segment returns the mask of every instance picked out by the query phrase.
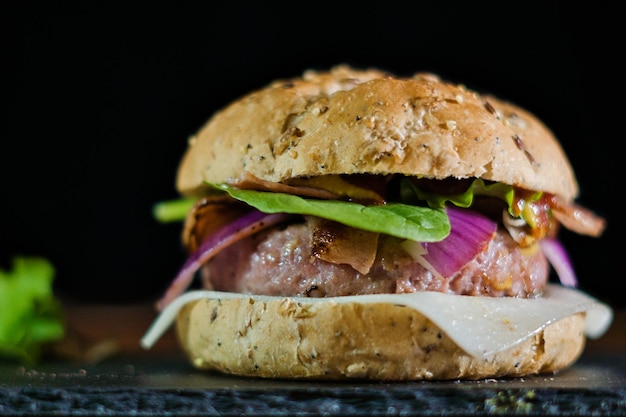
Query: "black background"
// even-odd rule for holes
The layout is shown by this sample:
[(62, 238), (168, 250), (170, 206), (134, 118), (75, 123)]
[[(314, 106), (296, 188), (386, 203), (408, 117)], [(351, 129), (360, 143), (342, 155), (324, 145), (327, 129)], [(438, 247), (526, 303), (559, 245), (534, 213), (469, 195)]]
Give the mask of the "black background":
[(449, 80), (514, 101), (538, 115), (559, 137), (576, 171), (582, 191), (578, 201), (608, 219), (608, 230), (599, 240), (566, 232), (561, 235), (574, 261), (581, 287), (616, 306), (625, 306), (619, 287), (624, 276), (622, 262), (621, 185), (617, 175), (624, 135), (624, 79), (619, 64), (623, 53), (621, 13), (593, 2), (580, 8), (557, 2), (393, 2), (230, 2), (228, 7), (219, 2), (150, 4), (118, 7), (106, 2), (66, 2), (1, 6), (3, 102), (0, 148), (0, 264), (7, 269), (14, 255), (42, 255), (56, 266), (55, 288), (62, 294), (89, 302), (123, 303), (157, 298), (184, 260), (180, 242), (180, 224), (160, 225), (150, 215), (153, 203), (177, 196), (174, 186), (175, 172), (189, 135), (195, 132), (213, 112), (252, 89), (260, 88), (274, 79), (299, 75), (307, 68), (325, 69), (340, 62), (360, 67), (374, 66), (405, 76), (417, 71), (432, 71)]

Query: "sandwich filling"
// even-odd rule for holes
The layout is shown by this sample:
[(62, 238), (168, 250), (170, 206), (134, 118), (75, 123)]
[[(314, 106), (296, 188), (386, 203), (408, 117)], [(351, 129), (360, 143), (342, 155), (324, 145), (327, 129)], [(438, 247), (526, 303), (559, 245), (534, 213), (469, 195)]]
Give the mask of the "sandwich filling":
[(216, 187), (220, 193), (196, 201), (187, 215), (183, 239), (191, 256), (161, 301), (161, 309), (188, 288), (197, 272), (202, 276), (202, 289), (273, 296), (321, 297), (429, 291), (460, 295), (527, 298), (541, 297), (549, 278), (551, 264), (564, 285), (576, 286), (576, 278), (568, 256), (555, 238), (560, 223), (590, 235), (600, 234), (605, 222), (587, 210), (546, 193), (533, 193), (507, 185), (476, 180), (424, 180), (396, 175), (386, 177), (365, 175), (299, 180), (291, 184), (275, 184), (259, 180), (247, 174), (244, 178)]

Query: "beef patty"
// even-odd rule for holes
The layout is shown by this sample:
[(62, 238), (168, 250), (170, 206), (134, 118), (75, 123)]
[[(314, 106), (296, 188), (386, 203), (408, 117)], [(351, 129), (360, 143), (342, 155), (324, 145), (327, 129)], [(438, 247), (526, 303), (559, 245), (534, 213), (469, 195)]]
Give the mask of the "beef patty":
[(313, 232), (311, 222), (303, 222), (262, 232), (245, 239), (227, 248), (204, 266), (202, 270), (204, 288), (221, 291), (278, 296), (299, 296), (322, 297), (383, 293), (407, 293), (421, 291), (434, 291), (461, 295), (532, 298), (541, 294), (549, 277), (549, 263), (536, 245), (530, 248), (520, 248), (505, 229), (499, 228), (485, 249), (452, 276), (446, 277), (435, 274), (414, 260), (400, 245), (401, 239), (383, 235), (379, 238), (374, 263), (366, 274), (359, 272), (350, 265), (328, 262), (315, 256), (311, 237)]

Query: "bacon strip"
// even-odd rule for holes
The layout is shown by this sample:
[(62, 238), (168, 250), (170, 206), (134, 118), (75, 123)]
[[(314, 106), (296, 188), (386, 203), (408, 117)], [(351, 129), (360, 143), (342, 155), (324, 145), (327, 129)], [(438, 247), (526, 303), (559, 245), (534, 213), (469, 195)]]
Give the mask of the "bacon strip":
[(268, 181), (257, 177), (249, 172), (244, 171), (241, 177), (237, 179), (230, 179), (227, 181), (228, 185), (241, 189), (275, 192), (285, 193), (289, 194), (322, 199), (337, 199), (338, 195), (329, 191), (321, 189), (303, 186), (292, 186), (285, 184)]
[(201, 244), (205, 238), (218, 230), (225, 225), (230, 223), (251, 211), (250, 207), (243, 204), (239, 204), (230, 196), (225, 195), (223, 196), (213, 196), (202, 198), (195, 204), (187, 215), (184, 224), (182, 239), (184, 245), (190, 253), (195, 251)]
[(603, 232), (606, 226), (606, 221), (591, 211), (575, 203), (567, 202), (562, 198), (558, 196), (551, 196), (550, 203), (554, 217), (568, 229), (577, 233), (594, 237), (599, 237)]
[(234, 188), (284, 193), (306, 197), (335, 200), (340, 199), (347, 199), (351, 201), (358, 201), (364, 204), (384, 204), (385, 200), (376, 188), (380, 188), (384, 179), (374, 176), (364, 177), (360, 176), (358, 181), (355, 176), (347, 180), (337, 176), (326, 176), (307, 178), (295, 178), (290, 180), (291, 184), (277, 183), (261, 179), (249, 172), (244, 171), (239, 179), (228, 179), (227, 183)]
[(326, 220), (314, 217), (307, 218), (312, 225), (311, 243), (312, 251), (314, 256), (325, 261), (336, 264), (348, 264), (362, 274), (367, 274), (375, 261), (378, 243), (379, 233), (370, 232), (343, 225), (339, 223)]

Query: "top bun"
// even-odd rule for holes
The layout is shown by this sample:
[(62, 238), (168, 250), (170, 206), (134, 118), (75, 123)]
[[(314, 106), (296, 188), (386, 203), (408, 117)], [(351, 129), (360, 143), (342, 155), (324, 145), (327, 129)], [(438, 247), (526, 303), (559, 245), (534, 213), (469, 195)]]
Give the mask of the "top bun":
[(409, 78), (400, 78), (376, 69), (359, 70), (342, 64), (327, 72), (307, 71), (299, 78), (275, 81), (264, 88), (246, 95), (214, 114), (191, 140), (178, 171), (177, 188), (182, 194), (191, 195), (197, 192), (205, 182), (220, 183), (240, 177), (245, 170), (264, 180), (283, 183), (291, 178), (343, 174), (402, 174), (433, 179), (474, 177), (508, 184), (530, 190), (550, 192), (572, 201), (578, 194), (578, 185), (571, 166), (561, 146), (550, 130), (531, 113), (513, 104), (443, 81), (434, 74), (418, 73)]

